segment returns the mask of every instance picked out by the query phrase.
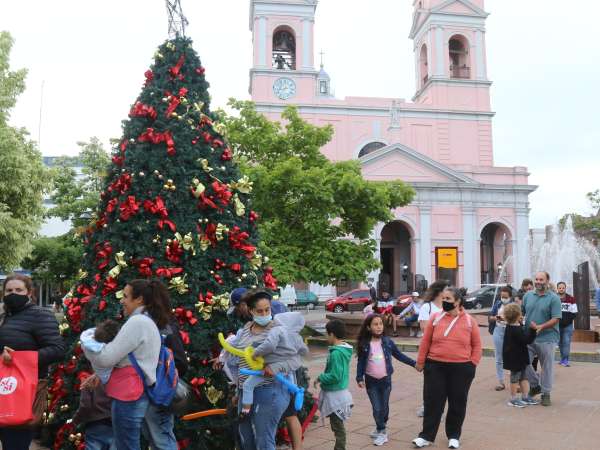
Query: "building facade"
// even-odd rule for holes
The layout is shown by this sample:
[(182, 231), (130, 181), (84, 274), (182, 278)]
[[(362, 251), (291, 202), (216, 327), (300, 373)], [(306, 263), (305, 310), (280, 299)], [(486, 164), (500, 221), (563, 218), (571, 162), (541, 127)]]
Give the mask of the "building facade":
[(356, 159), (360, 161), (364, 178), (371, 180), (403, 180), (414, 187), (417, 195), (411, 204), (393, 211), (395, 221), (378, 224), (372, 232), (382, 268), (368, 276), (385, 289), (398, 294), (414, 289), (419, 280), (447, 279), (459, 286), (473, 287), (479, 284), (517, 280), (529, 275), (529, 194), (536, 189), (528, 183), (528, 170), (524, 167), (498, 167), (494, 165), (492, 137), (491, 83), (487, 75), (485, 32), (486, 13), (483, 0), (415, 0), (412, 26), (409, 38), (413, 41), (417, 89), (412, 99), (349, 97), (338, 99), (331, 94), (331, 79), (322, 66), (315, 68), (314, 39), (316, 0), (251, 0), (250, 23), (253, 39), (253, 65), (250, 71), (250, 94), (259, 111), (276, 121), (287, 104), (295, 104), (305, 120), (318, 125), (330, 125), (335, 129), (334, 139), (321, 150), (333, 161)]

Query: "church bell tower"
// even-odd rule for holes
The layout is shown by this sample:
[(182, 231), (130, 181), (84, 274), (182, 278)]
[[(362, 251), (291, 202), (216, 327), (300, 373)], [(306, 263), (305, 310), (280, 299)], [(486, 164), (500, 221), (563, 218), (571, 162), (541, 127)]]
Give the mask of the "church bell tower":
[(329, 79), (326, 84), (316, 82), (323, 81), (314, 65), (314, 22), (317, 0), (250, 0), (250, 28), (253, 39), (253, 65), (250, 71), (250, 86), (249, 91), (254, 101), (276, 103), (296, 103), (312, 101), (319, 91), (329, 87)]

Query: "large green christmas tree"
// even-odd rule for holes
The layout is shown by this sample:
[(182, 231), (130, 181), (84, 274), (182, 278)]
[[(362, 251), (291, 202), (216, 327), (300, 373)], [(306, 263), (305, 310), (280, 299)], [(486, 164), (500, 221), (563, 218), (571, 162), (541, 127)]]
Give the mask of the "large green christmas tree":
[[(85, 436), (69, 421), (78, 406), (80, 383), (91, 370), (79, 347), (78, 338), (80, 332), (107, 318), (119, 317), (120, 312), (119, 297), (127, 281), (137, 278), (159, 278), (169, 287), (175, 315), (178, 319), (190, 366), (185, 378), (193, 387), (201, 410), (225, 407), (226, 381), (221, 373), (213, 371), (209, 360), (219, 353), (217, 334), (234, 330), (237, 324), (231, 323), (226, 316), (230, 292), (233, 288), (263, 286), (275, 289), (275, 280), (256, 248), (256, 214), (250, 208), (251, 182), (240, 174), (224, 138), (222, 125), (215, 123), (209, 108), (208, 86), (203, 68), (189, 38), (178, 37), (164, 43), (156, 52), (154, 64), (145, 74), (145, 83), (123, 124), (123, 137), (115, 148), (98, 209), (89, 227), (81, 232), (86, 247), (79, 280), (67, 302), (66, 322), (61, 325), (61, 332), (70, 345), (68, 356), (51, 374), (47, 423), (52, 433), (55, 449), (83, 448)], [(229, 449), (233, 447), (225, 418), (216, 416), (192, 422), (177, 421), (176, 432), (181, 447), (192, 449)]]

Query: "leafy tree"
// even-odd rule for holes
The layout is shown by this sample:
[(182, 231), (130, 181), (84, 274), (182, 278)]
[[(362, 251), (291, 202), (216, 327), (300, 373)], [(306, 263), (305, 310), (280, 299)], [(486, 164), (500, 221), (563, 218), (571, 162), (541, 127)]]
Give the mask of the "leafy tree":
[(83, 251), (80, 239), (72, 233), (68, 233), (64, 235), (55, 237), (40, 237), (33, 242), (33, 249), (30, 256), (25, 258), (20, 265), (25, 269), (31, 270), (34, 279), (62, 287), (75, 281), (80, 264)]
[(373, 256), (376, 244), (369, 233), (377, 223), (392, 220), (392, 209), (408, 204), (414, 196), (414, 190), (400, 181), (386, 182), (367, 181), (362, 176), (358, 161), (331, 162), (321, 152), (321, 148), (332, 138), (333, 130), (330, 126), (320, 127), (310, 124), (301, 118), (296, 108), (288, 107), (282, 114), (283, 123), (271, 121), (256, 111), (253, 102), (230, 100), (229, 105), (239, 114), (234, 116), (220, 111), (221, 119), (225, 125), (228, 139), (240, 161), (243, 170), (253, 182), (255, 196), (253, 205), (261, 217), (260, 228), (262, 253), (269, 254), (279, 280), (284, 283), (296, 281), (317, 282), (324, 284), (334, 283), (340, 279), (363, 280), (368, 272), (378, 267), (379, 263)]
[[(214, 370), (209, 362), (220, 350), (217, 333), (232, 331), (237, 325), (226, 317), (230, 292), (237, 287), (263, 286), (275, 289), (275, 281), (257, 249), (256, 215), (251, 208), (251, 187), (241, 174), (209, 108), (208, 87), (200, 61), (188, 38), (177, 38), (160, 45), (151, 69), (146, 72), (146, 81), (123, 126), (123, 136), (113, 152), (93, 220), (82, 232), (84, 239), (82, 270), (70, 297), (65, 301), (67, 322), (61, 324), (62, 333), (70, 347), (64, 361), (52, 371), (49, 392), (48, 426), (54, 439), (53, 449), (76, 449), (84, 446), (85, 434), (69, 421), (78, 406), (80, 382), (91, 370), (78, 345), (79, 332), (105, 319), (119, 317), (122, 290), (129, 280), (140, 278), (160, 278), (170, 289), (173, 308), (181, 327), (181, 333), (191, 366), (185, 377), (193, 388), (200, 410), (223, 408), (226, 403), (227, 383), (222, 372)], [(222, 415), (193, 422), (177, 421), (175, 432), (181, 448), (212, 450), (233, 448), (228, 421)]]
[(8, 32), (0, 32), (0, 204), (0, 270), (11, 270), (31, 251), (31, 242), (35, 236), (43, 220), (43, 195), (48, 186), (49, 176), (43, 164), (41, 155), (34, 144), (28, 137), (26, 130), (12, 127), (8, 125), (11, 110), (16, 103), (17, 96), (25, 90), (26, 70), (10, 71), (9, 56), (13, 42)]
[[(80, 149), (78, 157), (63, 157), (56, 160), (53, 167), (54, 177), (53, 190), (51, 199), (55, 206), (48, 211), (47, 215), (71, 221), (75, 227), (81, 227), (88, 222), (100, 199), (100, 194), (110, 161), (109, 155), (98, 138), (92, 137), (89, 142), (77, 142)], [(78, 174), (74, 167), (82, 166), (82, 173)]]
[(595, 191), (587, 193), (586, 196), (590, 202), (591, 206), (596, 210), (598, 216), (599, 214), (600, 216), (600, 189), (595, 190)]

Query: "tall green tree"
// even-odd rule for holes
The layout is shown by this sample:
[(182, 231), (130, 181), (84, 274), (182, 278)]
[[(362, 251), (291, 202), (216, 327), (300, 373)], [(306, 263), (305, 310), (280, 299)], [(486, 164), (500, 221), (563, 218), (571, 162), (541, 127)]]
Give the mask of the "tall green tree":
[(253, 102), (230, 100), (229, 105), (237, 113), (233, 116), (220, 111), (221, 119), (225, 125), (228, 140), (240, 161), (243, 172), (249, 176), (254, 188), (254, 207), (260, 216), (261, 249), (268, 255), (281, 283), (297, 281), (316, 282), (323, 284), (334, 283), (342, 279), (363, 280), (368, 272), (378, 267), (379, 263), (373, 256), (376, 244), (370, 236), (371, 231), (377, 223), (392, 220), (392, 209), (411, 203), (415, 191), (401, 181), (383, 182), (367, 181), (362, 176), (358, 161), (331, 162), (321, 152), (321, 148), (330, 141), (333, 134), (331, 126), (319, 127), (311, 124), (301, 118), (296, 108), (288, 107), (282, 114), (283, 123), (271, 121), (256, 111)]
[[(81, 227), (88, 223), (100, 199), (100, 194), (110, 161), (110, 157), (97, 137), (92, 137), (89, 142), (77, 142), (80, 149), (78, 157), (65, 157), (59, 158), (54, 162), (53, 173), (53, 191), (51, 195), (51, 199), (55, 206), (48, 211), (48, 216), (58, 217), (64, 220), (70, 220), (75, 227)], [(76, 167), (81, 167), (81, 174), (77, 173)]]
[(20, 263), (22, 267), (31, 271), (34, 279), (63, 288), (75, 281), (80, 265), (83, 248), (81, 243), (81, 239), (71, 232), (61, 236), (51, 237), (41, 237), (33, 241), (33, 248), (31, 254)]
[(25, 129), (12, 127), (8, 123), (11, 109), (15, 106), (18, 96), (24, 91), (26, 70), (11, 71), (9, 61), (13, 40), (7, 32), (0, 32), (0, 270), (9, 270), (17, 266), (23, 258), (28, 255), (31, 249), (31, 244), (43, 220), (43, 194), (49, 186), (49, 176), (43, 164), (41, 155), (36, 146), (29, 138)]

